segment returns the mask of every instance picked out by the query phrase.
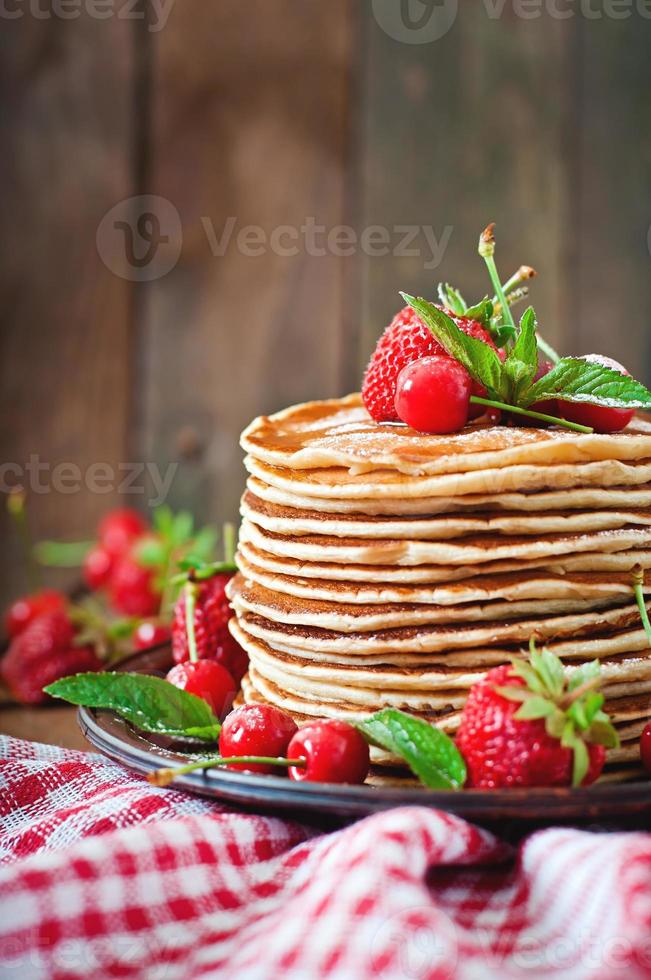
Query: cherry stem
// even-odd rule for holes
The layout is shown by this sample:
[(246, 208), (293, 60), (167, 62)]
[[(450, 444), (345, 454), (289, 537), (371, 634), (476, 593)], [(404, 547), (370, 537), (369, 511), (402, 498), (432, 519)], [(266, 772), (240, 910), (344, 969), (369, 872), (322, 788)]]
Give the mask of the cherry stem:
[(199, 658), (197, 649), (194, 618), (198, 588), (193, 581), (187, 581), (185, 588), (185, 612), (186, 630), (188, 641), (188, 646), (189, 658), (192, 663), (197, 663)]
[(651, 647), (651, 626), (644, 596), (644, 573), (640, 565), (634, 567), (632, 575), (633, 581), (633, 589), (645, 632)]
[(292, 759), (281, 757), (249, 756), (240, 756), (226, 757), (219, 756), (206, 760), (202, 760), (178, 767), (170, 768), (161, 768), (147, 775), (147, 781), (159, 787), (169, 785), (176, 777), (196, 771), (213, 767), (235, 764), (250, 765), (271, 765), (288, 768), (293, 767), (304, 768), (307, 764), (306, 758)]
[(470, 402), (488, 407), (492, 407), (505, 411), (532, 418), (552, 424), (564, 427), (573, 431), (589, 434), (595, 432), (592, 428), (557, 417), (497, 401), (488, 399), (473, 395), (470, 398)]
[[(503, 286), (503, 292), (507, 295), (521, 287), (523, 283), (537, 275), (534, 269), (524, 265), (519, 268)], [(497, 302), (497, 297), (494, 297), (494, 302)]]
[(506, 325), (510, 327), (516, 334), (516, 329), (513, 317), (503, 289), (494, 258), (495, 242), (493, 233), (494, 225), (490, 224), (480, 237), (479, 254), (484, 259), (495, 292), (495, 296), (500, 305), (502, 318)]

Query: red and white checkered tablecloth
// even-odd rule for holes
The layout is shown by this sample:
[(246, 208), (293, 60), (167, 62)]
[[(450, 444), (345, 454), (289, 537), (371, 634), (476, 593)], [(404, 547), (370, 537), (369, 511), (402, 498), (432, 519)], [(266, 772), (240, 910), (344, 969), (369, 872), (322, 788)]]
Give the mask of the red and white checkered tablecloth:
[(554, 977), (607, 979), (651, 977), (651, 833), (609, 834), (555, 828), (532, 835), (516, 854), (487, 833), (445, 813), (415, 807), (387, 811), (326, 835), (284, 820), (241, 814), (171, 789), (156, 789), (103, 757), (4, 738), (0, 738), (0, 975), (3, 979), (136, 977), (148, 980), (185, 980), (200, 977), (366, 980), (440, 978), (471, 980)]

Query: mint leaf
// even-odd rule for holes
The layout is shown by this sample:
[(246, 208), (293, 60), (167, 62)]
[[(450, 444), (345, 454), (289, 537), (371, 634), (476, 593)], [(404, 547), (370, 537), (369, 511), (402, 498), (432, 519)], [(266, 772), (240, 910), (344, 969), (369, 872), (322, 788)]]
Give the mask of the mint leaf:
[(492, 300), (485, 296), (481, 301), (473, 306), (466, 308), (463, 315), (479, 322), (488, 330), (491, 330), (494, 307)]
[(442, 305), (453, 312), (460, 315), (464, 314), (466, 307), (466, 303), (459, 291), (447, 283), (439, 283), (437, 289), (438, 295)]
[(488, 390), (489, 396), (504, 401), (509, 393), (508, 377), (497, 353), (484, 342), (466, 334), (442, 311), (436, 306), (421, 298), (416, 298), (405, 293), (401, 293), (404, 299), (415, 311), (439, 342), (450, 355), (465, 367), (473, 379), (484, 385)]
[(590, 403), (615, 408), (651, 408), (651, 392), (642, 384), (634, 379), (608, 367), (580, 359), (568, 357), (561, 359), (549, 373), (545, 375), (523, 393), (519, 403), (523, 408), (538, 401), (550, 398), (558, 398), (565, 401)]
[(79, 674), (63, 678), (44, 688), (45, 693), (77, 705), (112, 710), (142, 730), (175, 738), (196, 738), (206, 742), (217, 742), (221, 726), (206, 702), (158, 677), (125, 672), (98, 672)]
[(459, 789), (463, 787), (467, 775), (465, 763), (454, 743), (446, 734), (423, 720), (393, 708), (385, 708), (355, 726), (369, 742), (403, 758), (422, 783), (432, 789)]

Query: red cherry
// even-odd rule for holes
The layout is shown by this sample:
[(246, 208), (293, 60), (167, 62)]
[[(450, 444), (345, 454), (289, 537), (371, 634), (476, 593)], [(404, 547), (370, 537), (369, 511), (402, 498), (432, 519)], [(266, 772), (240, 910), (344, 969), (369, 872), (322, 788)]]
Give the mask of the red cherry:
[(651, 721), (645, 727), (640, 738), (640, 755), (643, 766), (651, 773)]
[(214, 661), (202, 660), (195, 662), (187, 661), (172, 668), (166, 676), (167, 680), (175, 686), (199, 697), (206, 701), (216, 715), (221, 719), (229, 710), (237, 690), (237, 685), (229, 672), (222, 666)]
[(41, 615), (63, 609), (67, 606), (67, 598), (63, 593), (52, 589), (44, 589), (35, 593), (18, 598), (8, 608), (5, 619), (5, 628), (9, 637), (17, 636), (34, 620)]
[(98, 527), (98, 538), (99, 542), (109, 554), (115, 557), (120, 557), (126, 553), (137, 538), (141, 537), (149, 529), (146, 520), (136, 511), (130, 508), (119, 508), (109, 512), (101, 521)]
[[(274, 706), (261, 704), (250, 704), (237, 709), (229, 714), (225, 720), (220, 734), (219, 745), (220, 754), (225, 757), (236, 756), (256, 756), (279, 757), (285, 756), (290, 741), (297, 731), (297, 726), (290, 716)], [(231, 764), (228, 769), (262, 773), (278, 773), (277, 768), (270, 765), (260, 764)]]
[[(559, 400), (558, 405), (563, 418), (575, 422), (592, 427), (596, 432), (607, 433), (619, 431), (628, 425), (636, 412), (631, 409), (624, 409), (610, 408), (588, 403), (572, 403)], [(595, 354), (590, 354), (579, 358), (588, 362), (608, 367), (625, 375), (630, 376), (629, 372), (618, 362), (608, 357)]]
[(90, 590), (95, 591), (107, 584), (110, 576), (114, 561), (113, 557), (102, 545), (97, 545), (89, 551), (84, 560), (82, 568), (83, 580)]
[(139, 651), (144, 650), (161, 645), (169, 641), (171, 636), (171, 632), (169, 626), (153, 621), (144, 621), (135, 628), (132, 638), (132, 644), (134, 649)]
[(291, 740), (287, 748), (287, 758), (292, 759), (304, 758), (307, 764), (302, 767), (289, 767), (289, 777), (296, 781), (311, 781), (335, 783), (363, 783), (368, 772), (369, 764), (369, 746), (356, 728), (345, 722), (336, 720), (314, 722), (300, 729)]
[(407, 365), (400, 373), (397, 383), (395, 402), (396, 411), (400, 419), (414, 429), (421, 432), (442, 434), (454, 432), (463, 428), (468, 420), (471, 389), (471, 378), (463, 366), (448, 356), (432, 355)]

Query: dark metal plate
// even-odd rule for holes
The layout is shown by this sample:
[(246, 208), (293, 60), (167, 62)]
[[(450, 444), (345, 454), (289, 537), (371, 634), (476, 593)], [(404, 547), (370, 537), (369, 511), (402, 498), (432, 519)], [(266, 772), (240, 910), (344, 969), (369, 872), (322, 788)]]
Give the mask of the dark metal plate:
[[(293, 782), (285, 777), (241, 773), (216, 768), (179, 777), (174, 783), (175, 787), (245, 809), (268, 812), (280, 812), (293, 818), (332, 823), (358, 818), (387, 808), (415, 805), (432, 807), (454, 813), (475, 823), (504, 831), (569, 823), (620, 826), (651, 827), (651, 780), (619, 784), (606, 784), (585, 788), (445, 792), (416, 788), (388, 788)], [(161, 767), (188, 761), (187, 747), (166, 739), (140, 732), (108, 711), (80, 708), (79, 723), (85, 736), (99, 751), (137, 773), (144, 774)], [(121, 665), (120, 669), (156, 674), (164, 673), (171, 663), (169, 646), (128, 657)]]

